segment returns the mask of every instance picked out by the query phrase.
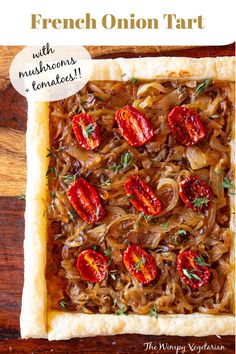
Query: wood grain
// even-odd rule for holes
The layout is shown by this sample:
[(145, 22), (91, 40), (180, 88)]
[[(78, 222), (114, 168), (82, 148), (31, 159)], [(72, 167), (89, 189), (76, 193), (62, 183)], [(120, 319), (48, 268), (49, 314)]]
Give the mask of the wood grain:
[[(203, 350), (203, 354), (217, 353), (234, 354), (234, 336), (228, 336), (220, 338), (215, 336), (200, 338), (187, 338), (159, 336), (123, 335), (108, 337), (100, 337), (80, 339), (75, 339), (68, 341), (49, 342), (45, 340), (21, 340), (19, 332), (19, 318), (21, 302), (21, 296), (23, 281), (23, 249), (24, 227), (24, 211), (25, 203), (15, 196), (20, 193), (24, 193), (25, 185), (25, 146), (24, 139), (26, 127), (26, 119), (27, 107), (25, 98), (18, 94), (9, 83), (8, 76), (9, 65), (13, 57), (21, 47), (0, 47), (0, 84), (4, 82), (0, 94), (0, 196), (0, 224), (1, 228), (0, 239), (1, 244), (0, 253), (0, 353), (69, 353), (86, 354), (91, 353), (95, 354), (158, 353), (176, 354), (176, 350), (170, 348), (165, 350), (152, 349), (145, 351), (144, 343), (149, 342), (158, 347), (159, 343), (168, 344), (174, 346), (185, 346), (185, 353), (198, 353), (190, 351), (188, 344), (204, 345), (204, 343), (224, 346), (224, 350), (220, 351), (214, 350)], [(182, 48), (178, 47), (89, 47), (93, 57), (141, 56), (158, 55), (189, 56), (198, 57), (203, 56), (234, 55), (234, 44), (223, 47)]]
[(20, 131), (4, 128), (0, 128), (0, 181), (2, 181), (0, 184), (0, 196), (13, 196), (25, 193), (26, 175), (25, 137), (25, 133)]
[[(214, 46), (210, 47), (178, 46), (84, 46), (90, 53), (93, 58), (104, 58), (129, 57), (158, 56), (182, 56), (197, 57), (216, 56), (221, 54), (224, 50), (224, 55), (234, 55), (234, 43), (226, 46), (220, 47)], [(11, 63), (13, 59), (20, 50), (24, 48), (23, 46), (14, 46), (10, 47), (4, 46), (0, 46), (0, 91), (5, 89), (9, 84), (9, 68)]]

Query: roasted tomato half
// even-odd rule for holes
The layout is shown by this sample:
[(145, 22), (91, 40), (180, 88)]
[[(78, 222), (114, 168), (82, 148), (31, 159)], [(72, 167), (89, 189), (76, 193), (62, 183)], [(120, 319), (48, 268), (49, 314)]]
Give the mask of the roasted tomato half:
[(188, 146), (195, 145), (205, 137), (205, 130), (202, 124), (199, 116), (197, 112), (191, 109), (184, 107), (180, 106), (176, 106), (171, 111), (168, 116), (168, 122), (174, 136), (178, 142), (183, 145)]
[(108, 263), (105, 257), (101, 254), (93, 250), (89, 249), (82, 251), (78, 257), (76, 266), (79, 271), (80, 274), (83, 279), (94, 283), (96, 282), (100, 282), (106, 278), (108, 270)]
[(154, 216), (159, 214), (161, 210), (161, 203), (152, 190), (143, 179), (142, 179), (137, 175), (131, 175), (126, 181), (124, 185), (127, 195), (129, 198), (130, 203), (138, 210), (146, 215), (149, 215)]
[(72, 125), (74, 133), (79, 144), (79, 145), (87, 150), (92, 150), (96, 148), (100, 145), (101, 139), (98, 125), (90, 115), (85, 113), (81, 113), (81, 114), (75, 116), (72, 121)]
[(177, 263), (177, 269), (180, 276), (183, 281), (189, 285), (194, 288), (199, 288), (205, 285), (209, 280), (210, 276), (210, 272), (208, 266), (205, 262), (205, 261), (197, 252), (191, 251), (184, 251), (180, 253), (179, 252)]
[(81, 177), (74, 182), (72, 182), (67, 191), (67, 195), (72, 205), (81, 218), (87, 222), (91, 224), (96, 223), (100, 219), (105, 216), (106, 213), (104, 209), (101, 204), (100, 198), (95, 188), (86, 180)]
[(190, 176), (183, 180), (179, 185), (179, 194), (184, 203), (189, 207), (195, 211), (201, 211), (199, 212), (206, 211), (211, 206), (212, 200), (212, 192), (210, 188), (208, 187), (206, 183), (196, 176)]
[(135, 146), (139, 146), (143, 145), (149, 141), (153, 137), (154, 133), (153, 128), (151, 124), (144, 114), (139, 111), (131, 105), (128, 105), (116, 111), (115, 119), (118, 123), (119, 129), (123, 137), (127, 140), (130, 145)]
[(151, 255), (147, 253), (147, 252), (137, 245), (131, 245), (125, 250), (123, 258), (124, 266), (125, 264), (126, 269), (142, 283), (144, 284), (148, 284), (149, 283), (155, 279), (157, 275), (157, 269), (155, 261)]

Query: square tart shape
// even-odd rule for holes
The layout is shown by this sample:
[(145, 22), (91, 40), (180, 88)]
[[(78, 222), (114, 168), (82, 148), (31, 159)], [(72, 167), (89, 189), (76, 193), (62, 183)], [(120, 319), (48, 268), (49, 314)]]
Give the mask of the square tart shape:
[[(26, 139), (27, 161), (27, 178), (25, 224), (24, 257), (24, 283), (20, 321), (22, 338), (47, 338), (51, 340), (69, 339), (75, 337), (86, 337), (100, 335), (111, 335), (129, 333), (156, 335), (198, 336), (219, 335), (234, 335), (234, 307), (231, 314), (211, 315), (198, 313), (188, 314), (159, 315), (157, 319), (148, 315), (139, 315), (131, 314), (127, 316), (119, 316), (111, 314), (89, 314), (47, 310), (47, 290), (45, 274), (46, 265), (47, 223), (45, 214), (47, 190), (47, 183), (46, 174), (49, 162), (46, 151), (49, 147), (49, 103), (28, 101), (28, 118)], [(235, 57), (199, 58), (200, 59), (181, 57), (162, 57), (156, 58), (146, 57), (148, 58), (126, 59), (121, 58), (115, 59), (93, 60), (93, 72), (90, 80), (107, 80), (126, 81), (126, 77), (135, 77), (146, 80), (157, 79), (191, 79), (202, 80), (209, 77), (215, 80), (230, 81), (232, 88), (232, 96), (234, 95), (235, 67)], [(231, 144), (231, 163), (234, 167), (235, 145), (235, 133), (233, 129)], [(231, 216), (230, 227), (234, 233), (234, 198), (230, 197)], [(231, 252), (231, 263), (234, 264), (235, 247), (232, 243)], [(232, 279), (232, 304), (234, 296), (234, 279)], [(121, 75), (126, 72), (125, 78)]]

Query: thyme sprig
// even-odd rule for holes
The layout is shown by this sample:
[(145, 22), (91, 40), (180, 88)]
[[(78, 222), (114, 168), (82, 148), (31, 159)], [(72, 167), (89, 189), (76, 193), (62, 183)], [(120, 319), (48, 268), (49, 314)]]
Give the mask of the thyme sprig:
[(49, 167), (46, 173), (46, 177), (49, 179), (53, 178), (49, 175), (51, 174), (54, 174), (56, 178), (57, 177), (59, 176), (59, 171), (57, 167), (56, 166), (52, 166), (50, 167)]
[(211, 83), (212, 79), (211, 81), (211, 78), (207, 78), (203, 80), (196, 88), (196, 93), (199, 95), (201, 95)]
[(104, 255), (107, 257), (109, 257), (111, 254), (111, 250), (107, 249), (103, 251)]
[(69, 211), (68, 209), (67, 214), (72, 222), (75, 222), (76, 220), (75, 221), (76, 211), (72, 209), (70, 210)]
[(127, 307), (124, 305), (123, 305), (116, 311), (116, 315), (119, 315), (117, 316), (122, 315), (128, 315), (127, 311)]
[(25, 194), (19, 194), (18, 197), (19, 200), (24, 200), (25, 202), (26, 198)]
[(67, 302), (66, 299), (62, 299), (59, 303), (60, 307), (64, 310), (65, 310), (67, 306)]
[(209, 266), (209, 264), (207, 264), (203, 258), (204, 257), (198, 256), (200, 257), (195, 257), (194, 259), (195, 263), (199, 265), (200, 266)]
[(186, 268), (183, 268), (183, 273), (192, 283), (193, 279), (200, 281), (201, 281), (201, 279), (197, 274), (193, 273), (197, 271), (198, 270), (190, 270)]
[(129, 80), (132, 84), (135, 84), (139, 81), (138, 78), (134, 77), (130, 77)]
[(75, 181), (76, 180), (79, 173), (78, 171), (76, 174), (72, 175), (73, 174), (68, 174), (62, 177), (65, 183), (68, 185)]
[(81, 126), (82, 130), (82, 132), (85, 138), (89, 139), (91, 136), (95, 131), (95, 125), (92, 123), (90, 123), (86, 126), (85, 126), (80, 123), (78, 124)]
[(114, 163), (111, 167), (111, 168), (115, 173), (119, 173), (123, 171), (125, 171), (130, 168), (131, 164), (132, 164), (132, 160), (133, 156), (131, 152), (128, 151), (122, 154), (120, 159), (120, 163)]
[(187, 232), (185, 230), (181, 229), (177, 231), (177, 235), (184, 236), (186, 236)]
[(229, 189), (233, 187), (232, 181), (229, 179), (225, 177), (222, 184), (222, 187), (226, 189)]
[(158, 311), (157, 306), (155, 303), (150, 311), (150, 317), (153, 317), (158, 318)]
[(198, 208), (202, 208), (204, 205), (204, 203), (206, 207), (207, 206), (209, 202), (209, 198), (207, 197), (204, 197), (200, 198), (194, 198), (192, 202), (191, 202), (194, 206)]
[(109, 272), (110, 277), (114, 280), (116, 280), (116, 275), (117, 277), (118, 270), (115, 269), (110, 271)]
[(107, 180), (103, 174), (100, 176), (100, 183), (105, 186), (107, 186), (111, 185), (111, 181), (108, 177)]

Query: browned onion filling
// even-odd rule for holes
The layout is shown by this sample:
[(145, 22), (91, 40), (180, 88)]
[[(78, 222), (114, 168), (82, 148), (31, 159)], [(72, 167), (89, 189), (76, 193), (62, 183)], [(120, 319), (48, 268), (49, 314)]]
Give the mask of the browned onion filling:
[[(230, 312), (232, 266), (229, 261), (232, 233), (229, 228), (230, 216), (229, 200), (227, 190), (221, 186), (225, 178), (232, 179), (230, 167), (230, 144), (232, 120), (231, 84), (226, 82), (212, 82), (200, 96), (196, 94), (197, 81), (176, 81), (124, 82), (109, 81), (90, 82), (79, 92), (70, 98), (50, 103), (50, 137), (51, 143), (49, 177), (49, 188), (47, 214), (48, 220), (48, 249), (47, 282), (49, 297), (49, 304), (52, 308), (89, 313), (117, 313), (125, 311), (138, 314), (149, 314), (154, 307), (161, 313), (185, 313), (200, 312), (212, 314)], [(99, 193), (107, 215), (95, 225), (87, 225), (74, 211), (66, 195), (66, 191), (71, 181), (81, 175), (94, 185)], [(177, 144), (170, 131), (167, 121), (167, 115), (175, 105), (183, 105), (198, 111), (208, 136), (196, 146), (187, 147)], [(137, 148), (129, 146), (119, 133), (114, 117), (115, 111), (127, 104), (132, 104), (138, 109), (143, 111), (154, 127), (155, 134), (152, 140), (144, 146)], [(133, 208), (125, 194), (123, 185), (127, 177), (133, 174), (140, 175), (151, 187), (161, 201), (163, 206), (160, 216), (147, 221)], [(177, 256), (180, 251), (189, 249), (199, 252), (210, 265), (211, 276), (208, 284), (199, 289), (193, 289), (181, 280), (176, 269)], [(129, 243), (136, 243), (148, 251), (155, 259), (159, 275), (151, 284), (143, 285), (125, 269), (122, 259), (123, 252)], [(196, 175), (208, 184), (213, 192), (213, 203), (210, 210), (203, 213), (195, 212), (183, 204), (178, 195), (178, 183), (189, 175)], [(103, 282), (94, 284), (84, 281), (76, 268), (76, 260), (81, 251), (88, 248), (95, 248), (99, 252), (109, 254), (109, 275)], [(99, 126), (103, 143), (94, 151), (86, 151), (79, 147), (72, 131), (71, 120), (74, 115), (82, 111), (91, 114)], [(121, 156), (128, 152), (132, 158), (129, 166), (122, 166)], [(119, 173), (113, 169), (114, 164), (121, 166)]]

